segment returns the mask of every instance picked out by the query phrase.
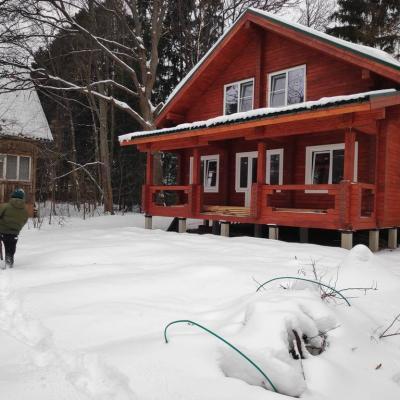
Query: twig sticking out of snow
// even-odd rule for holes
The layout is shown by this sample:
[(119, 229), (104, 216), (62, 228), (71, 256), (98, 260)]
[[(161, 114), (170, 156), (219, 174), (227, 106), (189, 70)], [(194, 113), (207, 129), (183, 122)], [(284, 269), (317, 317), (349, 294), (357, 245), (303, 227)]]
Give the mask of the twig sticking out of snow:
[(304, 281), (316, 284), (327, 288), (338, 294), (347, 304), (350, 308), (351, 305), (347, 298), (334, 288), (321, 282), (309, 279), (297, 277), (286, 276), (284, 277), (279, 277), (271, 279), (265, 282), (257, 288), (256, 292), (257, 292), (262, 288), (264, 288), (267, 284), (277, 280), (290, 279)]
[(398, 328), (396, 332), (390, 333), (388, 333), (391, 328), (393, 327), (396, 322), (400, 322), (400, 312), (393, 320), (389, 325), (379, 336), (380, 340), (382, 338), (394, 336), (400, 336), (400, 328)]

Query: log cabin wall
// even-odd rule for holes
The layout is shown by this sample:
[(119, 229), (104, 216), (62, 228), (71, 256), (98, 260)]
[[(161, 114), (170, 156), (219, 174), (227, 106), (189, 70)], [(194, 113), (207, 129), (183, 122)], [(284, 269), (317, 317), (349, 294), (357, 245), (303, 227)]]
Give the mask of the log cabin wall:
[(387, 110), (387, 116), (384, 122), (381, 122), (378, 143), (379, 151), (377, 167), (378, 175), (378, 198), (377, 205), (378, 223), (380, 227), (400, 226), (400, 107), (392, 107)]
[(22, 156), (27, 156), (31, 157), (30, 174), (30, 181), (24, 181), (0, 179), (0, 203), (7, 202), (11, 193), (17, 188), (22, 188), (26, 194), (26, 200), (28, 208), (31, 214), (33, 213), (33, 208), (35, 200), (36, 174), (37, 152), (36, 145), (29, 141), (20, 139), (17, 140), (2, 138), (0, 141), (0, 154)]
[(363, 69), (311, 48), (297, 43), (275, 33), (262, 31), (262, 33), (255, 29), (247, 29), (245, 41), (242, 37), (242, 42), (233, 44), (242, 48), (238, 49), (225, 49), (223, 57), (226, 66), (222, 71), (215, 63), (209, 66), (207, 85), (196, 84), (195, 93), (191, 93), (181, 100), (185, 105), (186, 110), (179, 108), (176, 112), (183, 112), (184, 117), (182, 122), (192, 122), (211, 118), (223, 115), (224, 85), (246, 79), (255, 78), (255, 108), (267, 106), (268, 80), (268, 74), (296, 66), (306, 65), (306, 100), (317, 100), (323, 97), (327, 97), (365, 92), (372, 90), (397, 87), (396, 83), (371, 73), (364, 74)]

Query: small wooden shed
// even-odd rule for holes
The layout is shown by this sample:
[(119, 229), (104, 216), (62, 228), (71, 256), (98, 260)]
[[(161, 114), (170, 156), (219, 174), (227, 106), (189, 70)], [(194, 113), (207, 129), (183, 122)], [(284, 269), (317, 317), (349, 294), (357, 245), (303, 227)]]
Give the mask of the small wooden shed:
[(46, 142), (53, 140), (52, 135), (38, 96), (34, 89), (27, 90), (12, 90), (0, 94), (0, 203), (7, 202), (11, 193), (17, 188), (21, 188), (26, 192), (27, 205), (32, 215), (35, 202), (36, 180), (38, 148)]

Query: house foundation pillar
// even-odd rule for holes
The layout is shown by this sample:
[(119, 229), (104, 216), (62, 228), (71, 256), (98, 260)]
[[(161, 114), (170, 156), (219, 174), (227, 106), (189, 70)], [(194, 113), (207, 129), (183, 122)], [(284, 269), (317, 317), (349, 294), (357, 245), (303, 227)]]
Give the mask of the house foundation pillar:
[(186, 218), (179, 218), (178, 221), (178, 232), (181, 233), (185, 233), (187, 229), (187, 227)]
[(391, 249), (395, 249), (397, 248), (398, 234), (398, 229), (396, 228), (390, 228), (388, 231), (388, 248)]
[(150, 229), (151, 231), (152, 227), (152, 216), (150, 215), (145, 215), (145, 229)]
[(269, 225), (268, 227), (269, 235), (269, 239), (276, 240), (280, 239), (279, 238), (279, 227), (275, 225)]
[(309, 229), (307, 228), (299, 228), (299, 233), (300, 243), (308, 243), (309, 241)]
[(229, 237), (230, 233), (230, 223), (225, 221), (222, 221), (221, 223), (221, 227), (220, 231), (221, 236)]
[(218, 221), (212, 221), (212, 234), (217, 235), (219, 235), (220, 231), (220, 225)]
[(351, 231), (342, 231), (341, 234), (341, 247), (348, 250), (351, 250), (353, 246), (353, 232)]
[(377, 252), (379, 249), (379, 229), (369, 230), (369, 247), (372, 252)]
[(259, 238), (263, 237), (262, 236), (262, 231), (263, 225), (259, 224), (254, 224), (254, 237)]

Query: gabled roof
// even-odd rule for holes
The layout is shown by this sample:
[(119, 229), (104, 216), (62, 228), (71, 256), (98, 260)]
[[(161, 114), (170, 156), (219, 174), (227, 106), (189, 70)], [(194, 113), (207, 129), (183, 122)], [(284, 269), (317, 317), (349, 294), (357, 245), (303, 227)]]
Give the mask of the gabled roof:
[(237, 32), (239, 27), (250, 21), (267, 29), (273, 29), (279, 31), (279, 34), (290, 37), (295, 40), (301, 40), (307, 37), (312, 40), (302, 42), (305, 45), (312, 46), (316, 48), (319, 46), (328, 53), (333, 49), (338, 51), (337, 57), (344, 58), (349, 61), (382, 74), (387, 76), (400, 82), (400, 61), (384, 51), (374, 48), (354, 43), (335, 37), (275, 15), (255, 8), (248, 8), (241, 16), (219, 39), (176, 87), (168, 97), (156, 121), (158, 123), (165, 114), (171, 107), (175, 100), (178, 94), (188, 88), (193, 80), (202, 71), (212, 55), (229, 42), (230, 38)]
[(17, 137), (36, 140), (53, 140), (49, 125), (45, 115), (36, 91), (33, 87), (32, 89), (12, 91), (0, 94), (0, 137)]
[[(361, 103), (385, 97), (394, 96), (399, 96), (400, 92), (393, 89), (387, 89), (342, 96), (326, 97), (316, 101), (310, 101), (283, 107), (267, 108), (261, 108), (229, 115), (225, 115), (213, 118), (203, 121), (198, 121), (191, 123), (184, 123), (173, 127), (160, 129), (149, 131), (140, 131), (119, 136), (120, 143), (135, 141), (135, 139), (145, 139), (150, 137), (168, 135), (175, 133), (183, 134), (188, 132), (225, 125), (230, 125), (243, 123), (248, 121), (261, 120), (265, 120), (284, 115), (295, 114), (313, 111), (330, 108), (334, 108), (339, 106), (357, 103)], [(399, 103), (400, 99), (395, 100)]]

